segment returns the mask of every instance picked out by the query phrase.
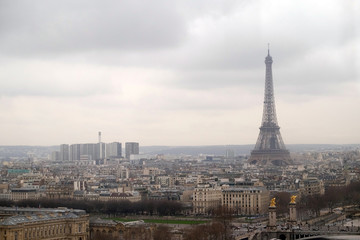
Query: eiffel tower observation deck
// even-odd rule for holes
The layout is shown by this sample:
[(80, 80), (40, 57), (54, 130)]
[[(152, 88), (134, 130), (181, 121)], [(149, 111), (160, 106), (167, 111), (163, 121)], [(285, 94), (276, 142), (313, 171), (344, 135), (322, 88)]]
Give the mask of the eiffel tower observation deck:
[(264, 106), (263, 111), (262, 122), (259, 135), (254, 149), (251, 153), (251, 155), (248, 161), (250, 164), (263, 165), (283, 166), (291, 164), (290, 152), (286, 149), (280, 133), (280, 128), (278, 125), (275, 106), (274, 93), (272, 71), (272, 65), (273, 61), (268, 48), (268, 54), (265, 59), (266, 68), (265, 87)]

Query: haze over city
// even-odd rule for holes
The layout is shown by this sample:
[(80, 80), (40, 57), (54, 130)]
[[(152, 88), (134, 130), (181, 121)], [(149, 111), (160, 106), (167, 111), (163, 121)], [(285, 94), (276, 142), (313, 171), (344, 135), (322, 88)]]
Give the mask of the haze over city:
[(360, 101), (360, 2), (353, 1), (154, 1), (0, 1), (0, 145), (55, 145), (63, 143), (96, 142), (98, 130), (102, 132), (103, 142), (120, 141), (136, 141), (144, 145), (200, 145), (255, 144), (262, 117), (265, 71), (264, 59), (267, 54), (268, 42), (273, 60), (273, 74), (278, 121), (285, 144), (310, 143), (323, 143), (344, 144), (359, 143)]

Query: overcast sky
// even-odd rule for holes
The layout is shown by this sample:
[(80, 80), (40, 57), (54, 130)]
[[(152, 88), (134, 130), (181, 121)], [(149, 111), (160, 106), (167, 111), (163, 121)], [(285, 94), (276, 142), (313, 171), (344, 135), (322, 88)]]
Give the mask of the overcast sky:
[(97, 142), (97, 133), (101, 130), (104, 142), (121, 141), (138, 141), (142, 145), (206, 145), (255, 144), (261, 123), (265, 76), (265, 60), (268, 42), (273, 60), (273, 71), (277, 116), (285, 144), (310, 143), (333, 143), (337, 144), (360, 143), (360, 2), (351, 0), (297, 0), (230, 1), (195, 0), (162, 1), (134, 0), (125, 1), (95, 0), (38, 0), (34, 1), (0, 0), (0, 145), (55, 145), (63, 143), (74, 143)]

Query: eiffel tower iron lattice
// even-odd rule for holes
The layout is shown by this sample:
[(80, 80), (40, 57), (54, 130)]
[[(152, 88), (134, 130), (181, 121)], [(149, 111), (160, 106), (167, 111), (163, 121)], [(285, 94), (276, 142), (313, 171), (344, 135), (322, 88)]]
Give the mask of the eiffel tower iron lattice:
[(264, 107), (263, 110), (262, 122), (259, 135), (254, 149), (251, 153), (250, 157), (248, 161), (250, 164), (265, 165), (270, 165), (281, 166), (291, 164), (290, 152), (286, 149), (280, 133), (280, 128), (278, 125), (275, 106), (274, 93), (272, 71), (272, 65), (273, 61), (268, 48), (268, 54), (265, 59), (266, 68), (265, 85)]

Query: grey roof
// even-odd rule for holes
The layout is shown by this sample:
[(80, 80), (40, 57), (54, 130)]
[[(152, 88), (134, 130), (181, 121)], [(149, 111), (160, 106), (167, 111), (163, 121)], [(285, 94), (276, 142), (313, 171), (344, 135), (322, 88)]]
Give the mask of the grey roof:
[(123, 223), (126, 227), (127, 226), (142, 225), (146, 223), (142, 220), (139, 220), (135, 221), (125, 222)]
[(85, 215), (86, 213), (86, 211), (81, 209), (69, 209), (65, 207), (51, 208), (36, 208), (24, 207), (26, 208), (20, 207), (0, 207), (0, 213), (27, 213), (31, 214), (38, 213), (63, 213), (72, 212), (78, 215)]
[(90, 219), (90, 224), (94, 224), (109, 225), (117, 225), (117, 221), (112, 220), (108, 219), (102, 219), (98, 217), (93, 217), (91, 218)]
[(240, 191), (241, 192), (258, 191), (267, 191), (265, 187), (259, 186), (260, 187), (255, 187), (251, 186), (253, 187), (231, 187), (223, 189), (221, 190), (224, 192), (236, 192)]
[(0, 226), (3, 225), (15, 225), (24, 223), (28, 223), (40, 221), (44, 221), (62, 219), (72, 219), (79, 218), (79, 216), (73, 213), (64, 213), (66, 214), (60, 213), (41, 213), (41, 214), (21, 215), (19, 215), (8, 217), (0, 221)]
[(110, 225), (114, 226), (120, 223), (121, 224), (125, 225), (123, 226), (128, 226), (143, 225), (146, 223), (142, 220), (133, 221), (127, 222), (118, 221), (106, 219), (102, 219), (98, 217), (93, 217), (91, 218), (90, 219), (90, 225), (95, 225), (99, 224), (104, 225)]

